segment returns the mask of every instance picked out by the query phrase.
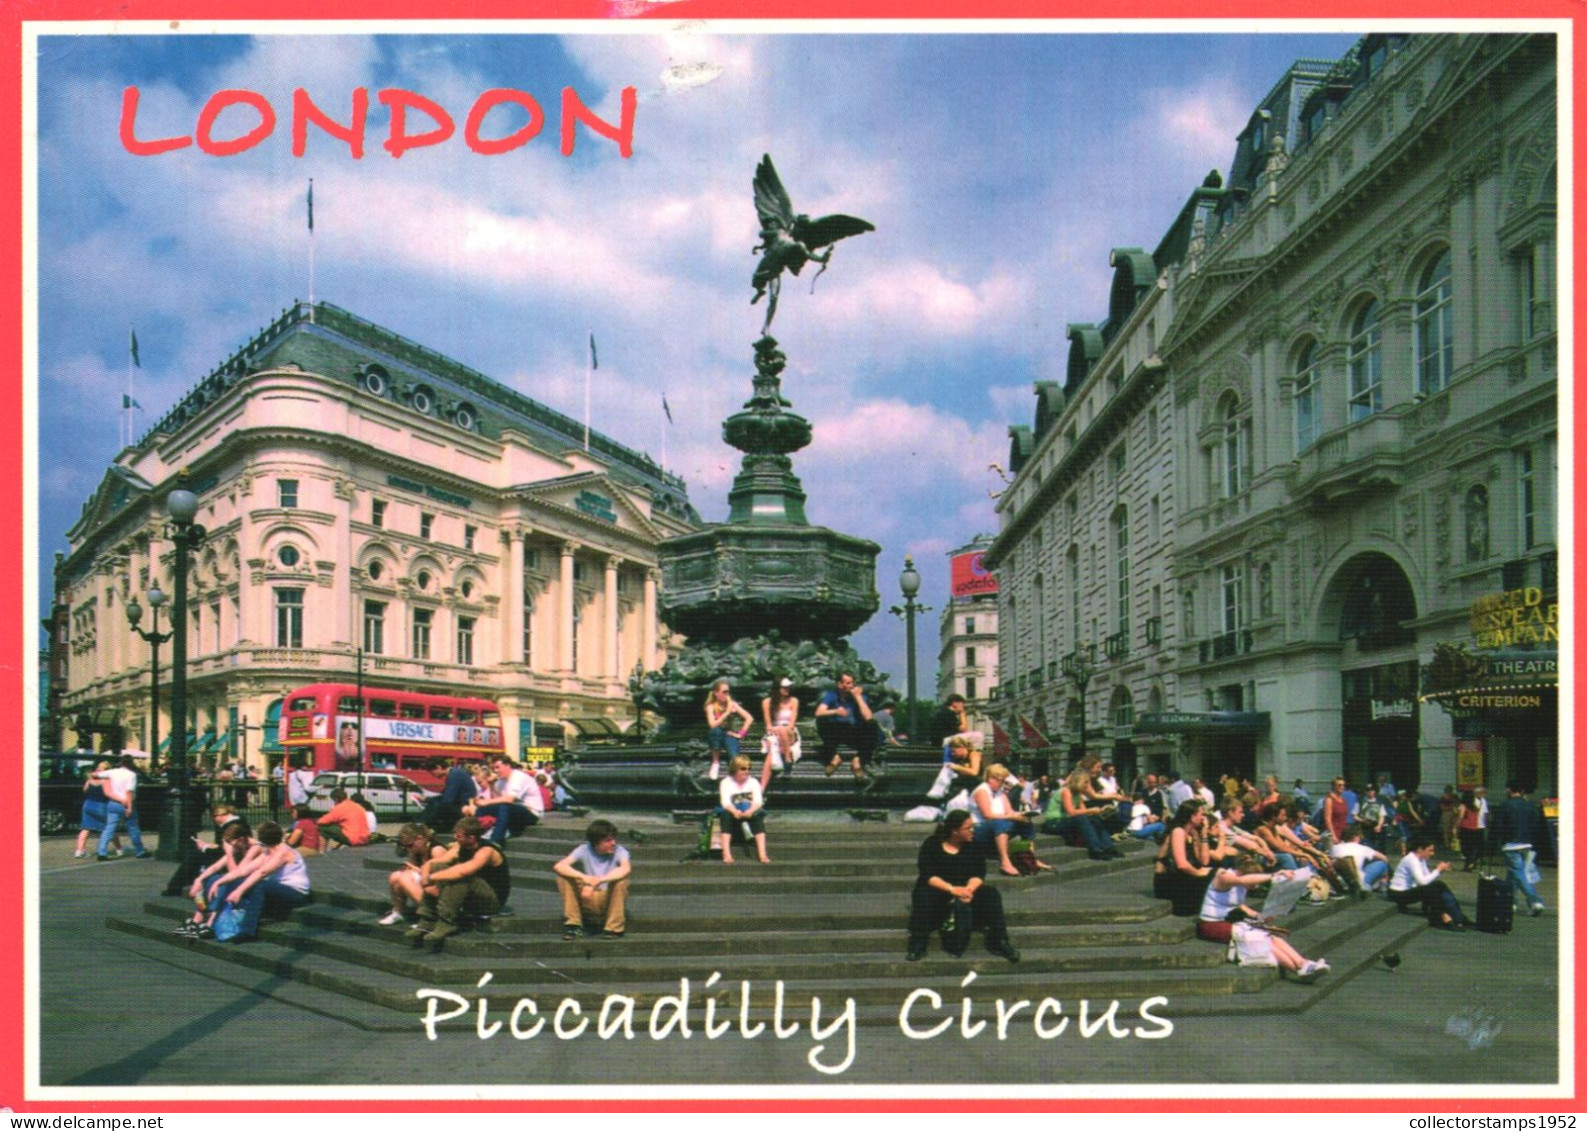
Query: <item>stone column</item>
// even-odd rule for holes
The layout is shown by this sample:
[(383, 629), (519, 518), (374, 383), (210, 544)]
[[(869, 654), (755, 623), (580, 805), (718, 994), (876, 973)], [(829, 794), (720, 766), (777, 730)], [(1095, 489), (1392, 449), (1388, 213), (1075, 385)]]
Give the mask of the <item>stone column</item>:
[(558, 603), (559, 649), (558, 667), (565, 671), (573, 671), (573, 644), (575, 595), (574, 562), (574, 544), (565, 540), (560, 545), (560, 565)]
[(516, 526), (502, 532), (509, 545), (508, 564), (503, 586), (505, 591), (503, 640), (500, 654), (503, 663), (527, 663), (528, 657), (523, 655), (524, 563), (524, 543), (526, 532), (522, 527)]
[(643, 594), (642, 644), (641, 659), (646, 670), (652, 670), (659, 666), (656, 658), (658, 627), (657, 602), (657, 591), (658, 571), (652, 567), (645, 570)]
[(618, 579), (619, 559), (614, 555), (609, 555), (606, 560), (604, 575), (604, 624), (605, 650), (603, 671), (608, 678), (619, 679), (622, 673), (619, 668), (619, 642), (620, 614), (618, 598)]

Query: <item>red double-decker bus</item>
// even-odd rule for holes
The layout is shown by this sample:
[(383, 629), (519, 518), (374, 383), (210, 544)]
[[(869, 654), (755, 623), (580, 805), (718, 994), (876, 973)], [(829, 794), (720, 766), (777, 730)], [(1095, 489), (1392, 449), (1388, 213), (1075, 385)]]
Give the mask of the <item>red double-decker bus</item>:
[[(450, 759), (483, 761), (505, 752), (500, 710), (491, 700), (446, 696), (368, 686), (363, 689), (364, 706), (361, 712), (356, 685), (321, 682), (300, 688), (284, 697), (278, 732), (289, 766), (300, 757), (313, 771), (393, 770), (428, 788), (440, 788)], [(358, 756), (360, 714), (364, 755), (362, 768)]]

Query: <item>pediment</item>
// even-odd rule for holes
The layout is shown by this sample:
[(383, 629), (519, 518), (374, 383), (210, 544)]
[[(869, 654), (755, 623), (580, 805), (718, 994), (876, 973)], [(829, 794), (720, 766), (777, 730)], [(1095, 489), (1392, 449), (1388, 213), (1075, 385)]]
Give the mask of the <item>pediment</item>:
[(606, 475), (594, 472), (582, 472), (576, 474), (518, 488), (513, 492), (520, 497), (576, 515), (593, 524), (611, 526), (648, 541), (659, 541), (665, 536), (631, 498), (631, 490), (620, 485)]
[(111, 520), (132, 503), (153, 494), (155, 487), (136, 472), (117, 464), (111, 464), (87, 501), (78, 520), (67, 533), (68, 540), (74, 542), (90, 531), (98, 528)]

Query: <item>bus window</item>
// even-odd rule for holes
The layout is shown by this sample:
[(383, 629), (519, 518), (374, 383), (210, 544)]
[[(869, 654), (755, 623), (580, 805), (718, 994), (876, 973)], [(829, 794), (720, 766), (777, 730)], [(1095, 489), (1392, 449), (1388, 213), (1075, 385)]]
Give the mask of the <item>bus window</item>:
[(429, 718), (434, 721), (452, 721), (454, 717), (454, 711), (451, 707), (432, 706), (429, 711)]
[(357, 714), (361, 713), (358, 704), (358, 699), (353, 696), (341, 696), (338, 701), (337, 710), (339, 714)]
[(423, 719), (425, 715), (423, 704), (411, 704), (405, 703), (400, 705), (400, 713), (402, 718), (407, 719)]
[(397, 707), (395, 701), (379, 699), (370, 700), (370, 713), (373, 717), (384, 718), (393, 718), (397, 716)]
[(291, 701), (288, 710), (294, 712), (302, 712), (313, 711), (316, 706), (316, 699), (312, 697), (300, 697)]
[(492, 710), (485, 710), (482, 714), (482, 721), (485, 726), (490, 727), (499, 728), (501, 724), (499, 712)]
[(479, 712), (473, 709), (460, 708), (457, 713), (457, 721), (461, 724), (478, 724)]

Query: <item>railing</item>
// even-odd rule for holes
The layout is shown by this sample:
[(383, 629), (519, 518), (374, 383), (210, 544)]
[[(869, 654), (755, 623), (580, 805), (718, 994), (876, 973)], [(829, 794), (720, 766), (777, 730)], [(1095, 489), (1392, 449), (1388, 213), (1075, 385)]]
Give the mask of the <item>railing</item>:
[(1043, 670), (1038, 666), (1030, 671), (1026, 680), (1028, 687), (1034, 690), (1040, 688), (1043, 684)]
[(1104, 638), (1104, 653), (1110, 660), (1116, 660), (1128, 655), (1129, 649), (1128, 630), (1124, 630)]
[(1224, 633), (1198, 642), (1199, 659), (1203, 663), (1219, 661), (1252, 651), (1254, 644), (1253, 632), (1247, 628)]
[(1145, 623), (1145, 640), (1150, 645), (1156, 645), (1161, 643), (1161, 617), (1148, 617)]

